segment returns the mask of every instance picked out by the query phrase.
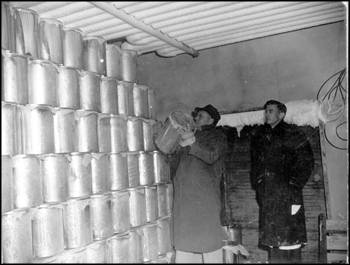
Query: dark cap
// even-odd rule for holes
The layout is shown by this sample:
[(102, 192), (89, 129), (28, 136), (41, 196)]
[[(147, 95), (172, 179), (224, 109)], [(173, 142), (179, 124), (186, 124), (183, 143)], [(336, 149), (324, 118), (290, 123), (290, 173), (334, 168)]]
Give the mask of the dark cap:
[(192, 113), (191, 113), (193, 117), (196, 117), (198, 112), (201, 111), (206, 111), (214, 120), (214, 124), (216, 125), (220, 119), (221, 117), (217, 109), (213, 106), (209, 104), (202, 108), (198, 107), (196, 107)]

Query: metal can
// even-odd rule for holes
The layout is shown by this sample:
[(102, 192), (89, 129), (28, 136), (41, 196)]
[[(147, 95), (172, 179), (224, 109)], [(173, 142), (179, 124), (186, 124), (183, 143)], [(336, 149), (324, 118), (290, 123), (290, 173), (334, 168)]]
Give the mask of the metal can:
[(146, 216), (147, 222), (152, 222), (157, 220), (159, 216), (158, 213), (158, 202), (157, 187), (153, 185), (154, 186), (144, 186), (145, 190), (146, 208)]
[(106, 41), (103, 37), (93, 36), (85, 36), (83, 39), (84, 43), (83, 62), (83, 68), (84, 70), (93, 72), (106, 76)]
[(128, 150), (127, 141), (127, 119), (125, 115), (111, 115), (110, 118), (111, 138), (111, 152), (114, 153), (124, 152)]
[(55, 263), (65, 263), (69, 264), (84, 263), (88, 263), (86, 251), (86, 247), (77, 247), (79, 248), (67, 249), (63, 252), (55, 256), (56, 258), (54, 262)]
[(145, 191), (144, 187), (136, 187), (138, 188), (133, 188), (129, 189), (130, 197), (130, 223), (131, 227), (135, 227), (143, 225), (147, 223), (146, 212), (146, 206)]
[(155, 222), (146, 225), (142, 227), (143, 232), (142, 234), (143, 260), (144, 262), (148, 262), (153, 261), (158, 259), (158, 230), (157, 223)]
[(11, 52), (16, 52), (16, 38), (15, 25), (14, 21), (15, 21), (14, 15), (13, 8), (8, 2), (1, 2), (1, 15), (2, 19), (1, 28), (1, 46), (2, 48), (10, 51)]
[(76, 124), (75, 127), (76, 132), (75, 145), (75, 150), (79, 152), (95, 152), (95, 153), (99, 152), (98, 139), (98, 113), (93, 111), (77, 110), (75, 113)]
[(154, 172), (153, 157), (151, 153), (142, 151), (140, 152), (139, 153), (138, 161), (139, 163), (139, 181), (140, 185), (150, 185), (154, 184)]
[(100, 86), (101, 78), (99, 74), (93, 72), (80, 70), (79, 72), (80, 74), (80, 109), (101, 112), (101, 103)]
[(83, 36), (83, 32), (80, 30), (76, 28), (70, 28), (64, 27), (63, 30), (63, 60), (64, 66), (73, 67), (80, 69), (83, 69), (83, 55), (84, 47)]
[(128, 170), (128, 166), (127, 153), (112, 153), (109, 155), (110, 167), (110, 174), (111, 190), (113, 191), (126, 189), (129, 187)]
[(158, 220), (157, 219), (158, 235), (158, 251), (159, 255), (163, 255), (171, 251), (170, 232), (170, 230), (169, 217), (165, 217)]
[(155, 178), (155, 183), (166, 183), (166, 182), (170, 181), (170, 168), (166, 158), (166, 155), (158, 151), (154, 151), (153, 153), (152, 151), (153, 157), (154, 166)]
[(137, 52), (132, 50), (128, 50), (122, 49), (122, 80), (125, 81), (130, 82), (137, 83), (137, 56), (138, 56)]
[(114, 233), (120, 233), (128, 231), (130, 228), (130, 203), (129, 199), (130, 195), (128, 190), (124, 190), (120, 191), (112, 192), (112, 221), (113, 225)]
[(142, 123), (143, 127), (143, 132), (144, 146), (144, 150), (147, 151), (155, 151), (156, 149), (153, 138), (154, 134), (155, 121), (153, 120), (151, 120), (143, 119)]
[(168, 210), (167, 195), (166, 184), (159, 184), (155, 186), (157, 187), (158, 204), (158, 213), (159, 217), (164, 217), (168, 215)]
[(114, 232), (113, 228), (112, 219), (111, 198), (112, 198), (111, 194), (103, 194), (101, 195), (94, 195), (90, 197), (91, 201), (91, 215), (92, 227), (93, 237), (94, 241), (108, 238), (112, 236)]
[(143, 128), (143, 122), (142, 118), (132, 117), (128, 117), (127, 124), (127, 139), (128, 151), (143, 151), (144, 149)]
[(14, 206), (13, 201), (13, 176), (12, 161), (12, 157), (9, 155), (2, 155), (1, 164), (1, 212), (2, 214), (10, 211), (13, 210)]
[(101, 80), (100, 90), (101, 96), (101, 112), (103, 113), (112, 114), (116, 115), (119, 114), (118, 109), (118, 94), (117, 81), (115, 78), (109, 77), (102, 77)]
[(20, 114), (19, 109), (17, 104), (12, 103), (2, 102), (1, 113), (1, 155), (16, 155), (22, 153), (21, 132)]
[(133, 89), (134, 84), (130, 82), (118, 81), (117, 85), (118, 91), (118, 112), (119, 114), (123, 114), (127, 116), (134, 116)]
[(111, 142), (111, 115), (109, 114), (102, 113), (98, 113), (98, 140), (99, 152), (111, 152), (111, 147), (112, 149)]
[(69, 153), (75, 151), (75, 140), (76, 136), (75, 125), (75, 113), (73, 109), (63, 108), (53, 108), (54, 116), (54, 131), (55, 149), (55, 153)]
[(100, 241), (95, 241), (91, 244), (86, 247), (86, 257), (88, 262), (91, 263), (107, 263), (108, 257), (108, 255), (107, 250), (108, 252), (107, 240), (102, 240)]
[(129, 232), (127, 232), (122, 234), (118, 234), (108, 239), (107, 238), (108, 250), (108, 262), (106, 263), (130, 263), (129, 256), (129, 251), (130, 237)]
[(143, 263), (143, 255), (142, 236), (143, 232), (141, 227), (139, 228), (135, 228), (129, 231), (130, 238), (129, 239), (129, 262), (132, 263)]
[(92, 174), (91, 163), (92, 157), (90, 153), (76, 153), (70, 153), (71, 160), (69, 164), (68, 188), (69, 198), (76, 198), (88, 196), (92, 196)]
[(169, 216), (172, 212), (173, 206), (173, 196), (174, 192), (173, 183), (171, 182), (167, 182), (169, 183), (166, 183), (167, 202), (167, 213)]
[(57, 92), (58, 98), (58, 106), (62, 108), (70, 108), (76, 110), (80, 109), (80, 76), (79, 71), (77, 68), (66, 66), (60, 65), (59, 67)]
[(106, 44), (106, 68), (107, 76), (109, 77), (113, 77), (119, 80), (121, 80), (122, 74), (122, 62), (121, 64), (122, 58), (122, 52), (120, 47), (116, 45), (110, 44)]
[(137, 117), (149, 118), (148, 103), (148, 88), (149, 87), (145, 86), (134, 84), (133, 89), (133, 93), (134, 111), (134, 115)]
[(91, 153), (92, 158), (91, 162), (92, 180), (92, 192), (94, 195), (98, 194), (102, 194), (108, 192), (111, 190), (110, 185), (109, 157), (109, 153)]
[(140, 155), (139, 152), (128, 152), (127, 155), (128, 176), (129, 189), (130, 188), (134, 188), (140, 186), (140, 178), (139, 163), (139, 159)]
[(156, 93), (154, 89), (148, 88), (148, 105), (149, 119), (157, 120), (157, 108), (156, 97)]

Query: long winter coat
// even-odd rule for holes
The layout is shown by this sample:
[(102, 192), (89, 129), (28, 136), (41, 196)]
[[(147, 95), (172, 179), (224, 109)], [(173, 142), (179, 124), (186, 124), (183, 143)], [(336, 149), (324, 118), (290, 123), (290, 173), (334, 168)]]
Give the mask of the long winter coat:
[(220, 180), (225, 170), (225, 158), (228, 147), (226, 137), (223, 133), (212, 126), (207, 125), (203, 131), (198, 131), (195, 133), (196, 141), (191, 147), (187, 146), (178, 150), (176, 154), (171, 157), (171, 170), (173, 173), (174, 201), (173, 210), (171, 218), (171, 237), (174, 248), (181, 251), (204, 253), (215, 251), (221, 248), (223, 237), (220, 218), (221, 203), (220, 194)]
[[(270, 125), (264, 124), (254, 137), (252, 137), (251, 144), (251, 166), (250, 179), (252, 188), (256, 191), (257, 201), (259, 205), (259, 247), (269, 246), (280, 247), (306, 243), (307, 239), (302, 190), (311, 175), (314, 165), (313, 153), (309, 142), (303, 133), (296, 129), (297, 127), (286, 123), (282, 120), (272, 129)], [(292, 205), (302, 205), (295, 215), (291, 213)]]

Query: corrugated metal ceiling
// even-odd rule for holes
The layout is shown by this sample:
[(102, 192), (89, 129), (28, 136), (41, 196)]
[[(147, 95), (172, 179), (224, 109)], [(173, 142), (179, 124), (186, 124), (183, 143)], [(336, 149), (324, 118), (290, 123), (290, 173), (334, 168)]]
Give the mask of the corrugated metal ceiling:
[(40, 18), (49, 18), (61, 21), (65, 27), (81, 29), (85, 36), (99, 36), (104, 38), (107, 42), (120, 44), (122, 49), (135, 50), (139, 55), (155, 51), (159, 56), (170, 57), (185, 53), (197, 56), (200, 50), (216, 47), (273, 35), (346, 20), (347, 16), (347, 3), (341, 2), (219, 2), (86, 2), (62, 2), (48, 1), (46, 2), (9, 2), (11, 6), (25, 8), (37, 12)]

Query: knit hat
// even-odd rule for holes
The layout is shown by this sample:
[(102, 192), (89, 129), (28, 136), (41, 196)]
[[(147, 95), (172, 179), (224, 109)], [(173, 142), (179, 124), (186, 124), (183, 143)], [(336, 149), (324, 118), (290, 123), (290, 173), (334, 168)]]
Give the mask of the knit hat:
[(220, 119), (221, 117), (218, 111), (215, 107), (210, 104), (202, 108), (198, 107), (196, 107), (192, 113), (191, 113), (193, 117), (196, 117), (198, 112), (201, 111), (206, 111), (214, 120), (214, 124), (216, 125)]

